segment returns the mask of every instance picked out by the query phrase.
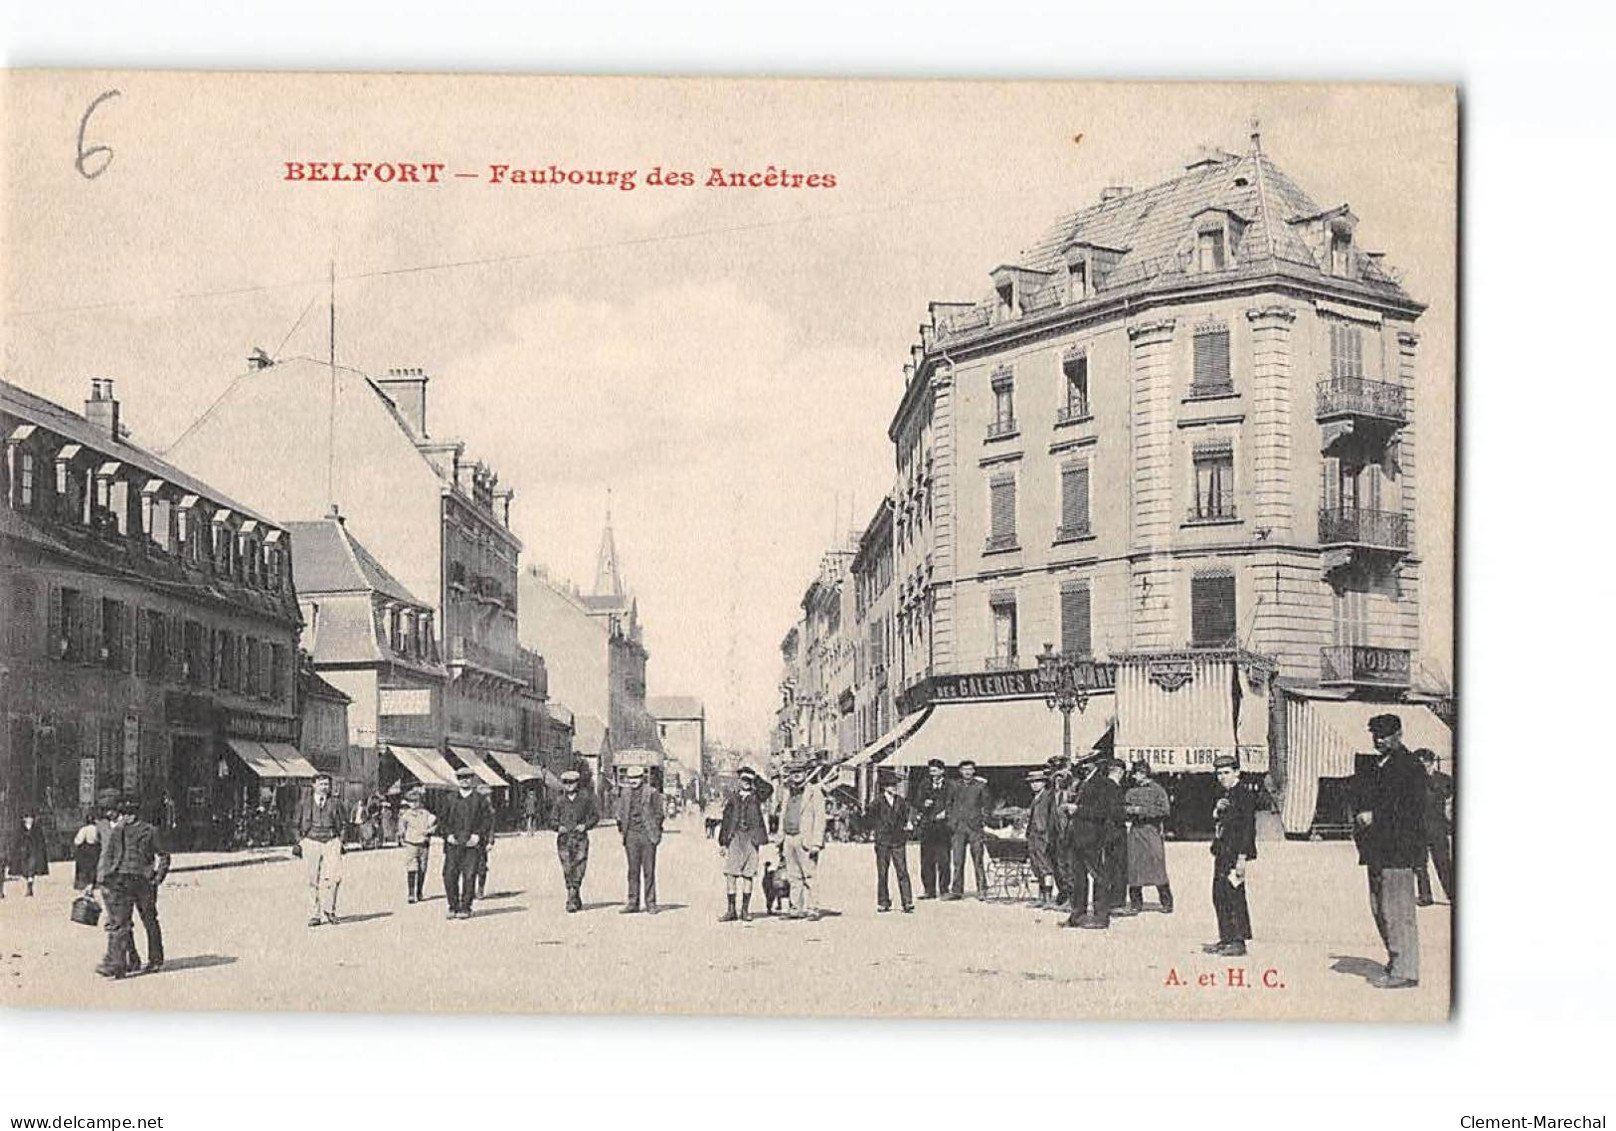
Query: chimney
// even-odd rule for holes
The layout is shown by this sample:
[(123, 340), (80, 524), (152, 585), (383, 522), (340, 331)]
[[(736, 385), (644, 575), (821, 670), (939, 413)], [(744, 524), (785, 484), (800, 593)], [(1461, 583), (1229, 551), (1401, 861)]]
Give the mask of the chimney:
[(327, 516), (328, 520), (334, 521), (340, 525), (345, 526), (345, 518), (340, 512), (338, 505), (334, 503), (330, 507)]
[(393, 404), (419, 439), (427, 439), (426, 420), (426, 402), (428, 377), (420, 367), (410, 368), (390, 368), (386, 378), (377, 379), (376, 383)]
[(1100, 199), (1101, 203), (1124, 198), (1132, 194), (1132, 186), (1118, 185), (1110, 185), (1101, 189)]
[(98, 431), (117, 441), (121, 439), (120, 406), (113, 394), (113, 380), (109, 378), (91, 378), (91, 396), (85, 403), (85, 419)]

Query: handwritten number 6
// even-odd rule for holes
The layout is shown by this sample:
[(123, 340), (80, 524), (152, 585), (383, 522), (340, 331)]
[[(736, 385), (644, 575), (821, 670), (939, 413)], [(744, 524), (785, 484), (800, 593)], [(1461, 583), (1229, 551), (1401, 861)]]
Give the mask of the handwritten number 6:
[[(90, 103), (81, 120), (78, 133), (78, 153), (75, 161), (75, 165), (80, 174), (87, 179), (94, 179), (102, 174), (112, 162), (113, 150), (108, 145), (97, 145), (85, 148), (85, 135), (90, 117), (103, 102), (121, 95), (121, 91), (113, 89), (102, 92)], [(102, 157), (101, 162), (92, 169), (88, 163), (94, 157)]]

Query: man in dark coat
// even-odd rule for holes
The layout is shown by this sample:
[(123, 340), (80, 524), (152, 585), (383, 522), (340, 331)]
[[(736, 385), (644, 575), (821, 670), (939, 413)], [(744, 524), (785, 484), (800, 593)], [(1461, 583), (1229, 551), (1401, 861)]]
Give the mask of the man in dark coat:
[(1073, 845), (1071, 835), (1071, 816), (1075, 812), (1077, 795), (1082, 778), (1065, 758), (1055, 758), (1048, 763), (1052, 795), (1051, 826), (1052, 864), (1056, 885), (1056, 906), (1077, 911), (1079, 916), (1087, 914), (1089, 898), (1087, 879)]
[[(1426, 796), (1424, 830), (1430, 863), (1435, 865), (1438, 879), (1445, 897), (1451, 905), (1453, 901), (1453, 860), (1451, 844), (1454, 786), (1452, 777), (1439, 769), (1435, 752), (1424, 748), (1414, 752), (1428, 775)], [(1434, 904), (1428, 868), (1423, 862), (1416, 873), (1418, 906), (1429, 906)]]
[(642, 881), (644, 890), (644, 910), (651, 914), (657, 913), (656, 857), (663, 830), (665, 807), (662, 795), (647, 781), (644, 766), (631, 766), (626, 769), (627, 784), (617, 799), (616, 820), (623, 839), (628, 869), (627, 901), (622, 911), (627, 914), (640, 912)]
[(882, 769), (878, 771), (879, 794), (871, 802), (866, 813), (872, 833), (877, 873), (878, 912), (890, 912), (892, 905), (888, 880), (889, 869), (895, 871), (903, 913), (912, 913), (914, 909), (913, 893), (907, 859), (910, 812), (906, 799), (898, 792), (898, 777), (894, 770)]
[(567, 894), (566, 911), (571, 914), (582, 910), (581, 887), (586, 874), (589, 852), (589, 831), (599, 822), (599, 810), (593, 791), (582, 788), (580, 771), (569, 768), (557, 778), (545, 771), (547, 785), (554, 779), (557, 795), (551, 808), (557, 837), (556, 842), (557, 853)]
[(987, 885), (985, 863), (984, 828), (993, 804), (985, 781), (976, 776), (976, 762), (965, 758), (958, 765), (959, 777), (950, 788), (947, 811), (951, 834), (952, 882), (947, 899), (961, 900), (964, 892), (966, 855), (968, 850), (974, 869), (977, 898), (985, 898)]
[(1427, 775), (1416, 757), (1402, 744), (1402, 723), (1397, 715), (1388, 713), (1371, 717), (1368, 726), (1377, 754), (1375, 759), (1361, 763), (1352, 784), (1359, 862), (1366, 868), (1372, 913), (1389, 957), (1384, 973), (1370, 980), (1372, 985), (1386, 989), (1410, 988), (1418, 984), (1418, 933), (1416, 913), (1416, 871), (1426, 855), (1425, 830)]
[(1212, 898), (1219, 931), (1218, 941), (1202, 948), (1206, 952), (1229, 957), (1244, 956), (1252, 933), (1246, 886), (1246, 868), (1249, 861), (1256, 858), (1256, 794), (1240, 778), (1238, 759), (1232, 755), (1221, 755), (1214, 761), (1214, 770), (1223, 793), (1214, 806), (1214, 833), (1211, 850), (1214, 859)]
[(447, 917), (451, 919), (467, 919), (471, 917), (475, 893), (475, 880), (484, 847), (493, 834), (494, 815), (490, 799), (476, 789), (477, 775), (469, 768), (461, 768), (457, 773), (457, 792), (449, 799), (440, 815), (439, 829), (444, 839), (444, 858), (443, 879), (448, 904)]
[(97, 884), (103, 891), (109, 919), (107, 951), (101, 964), (96, 967), (96, 973), (106, 978), (122, 978), (139, 971), (126, 965), (132, 948), (133, 915), (137, 909), (145, 927), (148, 947), (146, 973), (158, 971), (164, 963), (163, 939), (157, 912), (157, 890), (169, 871), (170, 857), (155, 826), (140, 818), (138, 798), (125, 797), (118, 803), (119, 814), (103, 844), (97, 868)]
[(1086, 877), (1093, 885), (1092, 909), (1085, 915), (1078, 915), (1074, 894), (1074, 910), (1066, 925), (1087, 929), (1108, 929), (1111, 916), (1129, 914), (1120, 906), (1125, 882), (1126, 819), (1121, 784), (1124, 763), (1114, 759), (1104, 759), (1079, 790), (1068, 831)]
[(946, 768), (942, 759), (931, 759), (927, 764), (927, 775), (917, 791), (911, 805), (920, 833), (921, 899), (935, 899), (949, 892), (951, 880), (951, 846), (952, 834), (948, 821), (948, 802), (950, 787), (946, 779)]
[(1054, 870), (1053, 861), (1057, 850), (1053, 840), (1056, 793), (1050, 788), (1046, 771), (1029, 772), (1028, 779), (1033, 795), (1028, 815), (1027, 834), (1029, 866), (1038, 884), (1039, 894), (1036, 904), (1038, 908), (1047, 908), (1053, 905)]
[[(721, 922), (750, 921), (750, 905), (753, 883), (758, 869), (761, 849), (770, 842), (765, 807), (774, 790), (751, 766), (740, 769), (738, 787), (726, 797), (717, 834), (718, 845), (724, 858), (727, 911), (721, 918)], [(737, 911), (737, 893), (740, 898), (740, 907)]]

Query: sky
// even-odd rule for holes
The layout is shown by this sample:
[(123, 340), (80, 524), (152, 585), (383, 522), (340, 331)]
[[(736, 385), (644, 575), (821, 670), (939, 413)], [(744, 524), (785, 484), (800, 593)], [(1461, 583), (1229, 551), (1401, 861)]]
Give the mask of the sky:
[[(620, 561), (645, 623), (649, 692), (702, 698), (713, 737), (743, 745), (765, 744), (777, 696), (779, 646), (823, 550), (866, 522), (894, 475), (887, 429), (927, 301), (980, 298), (991, 270), (1109, 184), (1147, 185), (1172, 176), (1198, 144), (1244, 150), (1252, 116), (1260, 118), (1264, 150), (1323, 206), (1351, 203), (1361, 246), (1382, 251), (1428, 310), (1421, 320), (1422, 509), (1451, 515), (1452, 484), (1433, 474), (1431, 454), (1453, 450), (1455, 120), (1449, 92), (1419, 87), (784, 81), (19, 72), (6, 75), (1, 244), (4, 378), (72, 407), (84, 400), (90, 376), (111, 376), (136, 440), (160, 452), (226, 389), (256, 346), (278, 357), (327, 356), (329, 271), (335, 266), (336, 359), (378, 376), (391, 366), (419, 366), (431, 376), (427, 427), (435, 438), (459, 437), (517, 493), (512, 520), (530, 562), (590, 584), (609, 490)], [(285, 161), (432, 162), (485, 176), (490, 165), (636, 171), (635, 189), (498, 184), (465, 177), (434, 185), (287, 182)], [(1452, 676), (1451, 525), (1421, 521), (1423, 663)], [(711, 167), (833, 174), (835, 188), (704, 188)], [(694, 172), (695, 187), (650, 187), (644, 178), (654, 168)], [(85, 147), (111, 147), (76, 167), (85, 108), (110, 89), (83, 126)]]

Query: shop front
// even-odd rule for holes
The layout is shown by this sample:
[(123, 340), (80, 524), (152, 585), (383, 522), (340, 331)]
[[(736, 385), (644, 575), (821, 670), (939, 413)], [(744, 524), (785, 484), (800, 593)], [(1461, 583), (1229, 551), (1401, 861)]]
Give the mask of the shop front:
[(380, 760), (379, 777), (381, 787), (386, 793), (403, 792), (419, 784), (428, 791), (456, 789), (455, 770), (437, 749), (389, 743), (384, 746), (385, 757)]
[(290, 828), (301, 796), (318, 772), (289, 742), (265, 742), (230, 736), (223, 741), (230, 757), (220, 759), (218, 797), (226, 831), (217, 846), (236, 848), (290, 843)]
[(1192, 837), (1210, 835), (1218, 789), (1213, 769), (1216, 758), (1227, 755), (1238, 758), (1242, 774), (1260, 777), (1270, 769), (1270, 718), (1274, 665), (1268, 658), (1236, 649), (1127, 654), (1116, 657), (1117, 722), (1115, 756), (1129, 763), (1144, 761), (1168, 792), (1173, 809), (1164, 826), (1169, 836)]

